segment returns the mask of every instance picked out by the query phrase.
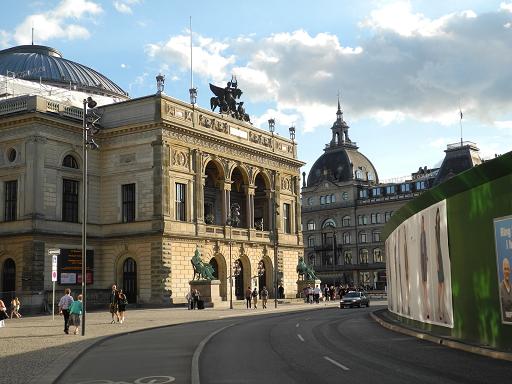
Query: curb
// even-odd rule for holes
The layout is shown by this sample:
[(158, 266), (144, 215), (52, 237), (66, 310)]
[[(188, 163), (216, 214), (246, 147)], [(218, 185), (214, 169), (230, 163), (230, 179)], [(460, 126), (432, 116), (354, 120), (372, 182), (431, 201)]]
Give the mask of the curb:
[(430, 334), (412, 330), (398, 325), (392, 324), (384, 320), (373, 312), (370, 314), (373, 320), (380, 324), (382, 326), (390, 330), (420, 339), (445, 346), (451, 348), (492, 358), (501, 360), (512, 361), (512, 354), (510, 353), (492, 350), (485, 348), (471, 345), (438, 336), (434, 336)]

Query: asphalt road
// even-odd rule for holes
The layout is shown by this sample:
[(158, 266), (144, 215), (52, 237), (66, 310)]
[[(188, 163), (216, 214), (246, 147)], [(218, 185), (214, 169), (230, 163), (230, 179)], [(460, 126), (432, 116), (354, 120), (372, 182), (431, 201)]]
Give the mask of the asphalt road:
[(370, 383), (414, 384), (427, 383), (496, 384), (512, 382), (512, 363), (488, 358), (452, 349), (392, 332), (375, 323), (368, 314), (376, 307), (367, 309), (331, 309), (233, 318), (204, 322), (190, 323), (130, 334), (109, 339), (92, 348), (83, 355), (67, 370), (57, 383), (118, 384), (154, 384), (177, 383), (209, 384), (218, 383), (316, 383)]

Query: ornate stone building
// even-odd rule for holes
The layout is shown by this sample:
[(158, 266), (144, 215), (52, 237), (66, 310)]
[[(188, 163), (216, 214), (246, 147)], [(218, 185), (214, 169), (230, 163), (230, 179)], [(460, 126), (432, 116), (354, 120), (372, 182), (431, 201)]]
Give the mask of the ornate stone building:
[[(65, 97), (54, 97), (60, 93), (48, 85), (42, 91), (18, 91), (33, 86), (29, 75), (25, 80), (2, 77), (0, 82), (6, 83), (0, 101), (0, 285), (2, 292), (15, 291), (19, 296), (51, 291), (51, 260), (48, 249), (60, 248), (57, 289), (68, 287), (80, 291), (81, 224), (83, 217), (82, 175), (83, 115), (82, 100), (89, 96), (97, 99), (100, 132), (93, 137), (100, 149), (89, 150), (88, 177), (88, 221), (87, 274), (89, 298), (92, 302), (115, 282), (127, 292), (131, 301), (142, 303), (169, 303), (169, 295), (174, 303), (184, 302), (193, 274), (191, 259), (197, 246), (204, 261), (212, 265), (220, 282), (220, 291), (224, 301), (229, 299), (229, 277), (233, 275), (233, 297), (241, 297), (246, 286), (273, 286), (275, 267), (287, 297), (295, 297), (297, 275), (295, 270), (299, 256), (303, 256), (300, 197), (300, 167), (304, 164), (297, 159), (295, 143), (237, 119), (208, 111), (158, 92), (154, 95), (131, 99), (116, 85), (94, 70), (66, 60), (54, 49), (38, 46), (25, 46), (0, 52), (0, 69), (15, 65), (16, 74), (26, 69), (20, 58), (31, 58), (30, 65), (46, 66), (44, 83), (65, 88)], [(227, 226), (230, 207), (240, 206), (240, 221), (237, 227)], [(277, 211), (277, 266), (274, 262), (274, 244), (272, 236), (274, 207)]]
[(307, 178), (303, 175), (302, 197), (303, 203), (302, 215), (305, 250), (305, 259), (315, 270), (317, 275), (324, 283), (361, 285), (376, 289), (384, 289), (386, 284), (386, 273), (384, 249), (384, 241), (381, 237), (381, 229), (394, 212), (407, 201), (417, 196), (433, 185), (437, 170), (421, 169), (408, 180), (390, 183), (380, 183), (375, 166), (367, 157), (358, 151), (358, 146), (348, 136), (349, 127), (345, 121), (338, 101), (337, 119), (331, 128), (332, 136), (323, 153), (313, 165)]

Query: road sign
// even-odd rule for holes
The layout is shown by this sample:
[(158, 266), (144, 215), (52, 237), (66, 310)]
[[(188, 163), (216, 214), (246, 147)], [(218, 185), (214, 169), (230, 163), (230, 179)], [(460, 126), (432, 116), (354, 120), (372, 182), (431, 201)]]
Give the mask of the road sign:
[(52, 254), (52, 282), (58, 281), (57, 280), (57, 268), (58, 256), (54, 254), (53, 256)]

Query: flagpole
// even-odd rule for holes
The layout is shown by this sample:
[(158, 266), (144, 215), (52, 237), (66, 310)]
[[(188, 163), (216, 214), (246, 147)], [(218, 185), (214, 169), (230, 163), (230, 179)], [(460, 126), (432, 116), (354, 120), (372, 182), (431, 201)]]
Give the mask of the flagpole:
[(459, 105), (460, 119), (460, 138), (461, 148), (463, 145), (463, 137), (462, 124), (463, 114), (461, 109)]

